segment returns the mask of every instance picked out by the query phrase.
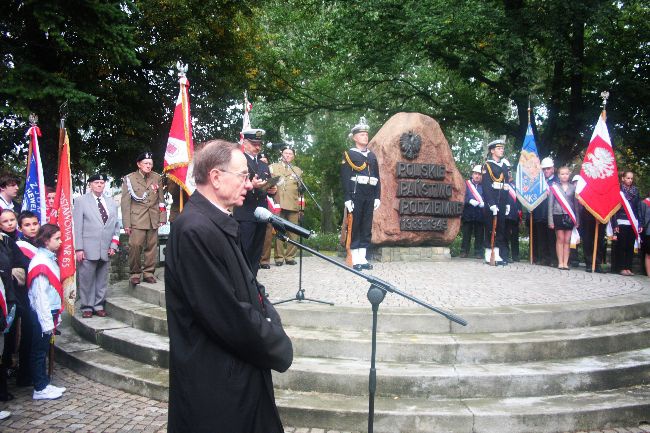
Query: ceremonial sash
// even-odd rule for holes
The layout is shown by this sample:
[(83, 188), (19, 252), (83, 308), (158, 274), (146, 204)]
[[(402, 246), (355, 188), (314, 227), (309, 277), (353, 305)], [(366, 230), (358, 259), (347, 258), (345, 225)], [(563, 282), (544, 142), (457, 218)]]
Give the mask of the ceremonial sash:
[(61, 300), (61, 311), (63, 311), (65, 305), (62, 285), (60, 279), (60, 270), (53, 262), (42, 254), (36, 254), (30, 263), (27, 276), (27, 285), (29, 289), (33, 281), (38, 275), (44, 275), (55, 289), (59, 295)]
[(516, 203), (517, 199), (517, 196), (515, 191), (515, 187), (511, 185), (509, 185), (508, 192), (513, 201)]
[[(8, 321), (8, 311), (6, 301), (6, 297), (5, 288), (3, 283), (0, 279), (0, 309), (1, 307), (6, 321), (7, 319)], [(4, 330), (0, 330), (1, 333)]]
[(474, 198), (475, 200), (484, 205), (484, 201), (477, 189), (474, 185), (470, 180), (465, 180), (467, 187)]
[(17, 240), (16, 244), (24, 255), (29, 259), (33, 259), (37, 251), (37, 248), (28, 242), (23, 240)]
[(647, 198), (642, 201), (646, 204), (646, 205), (650, 207), (650, 198)]
[(269, 196), (267, 196), (268, 209), (274, 214), (279, 214), (281, 210), (281, 206), (280, 205), (275, 203), (273, 199)]
[(577, 220), (576, 216), (574, 212), (560, 188), (558, 184), (554, 183), (554, 184), (550, 186), (551, 191), (556, 199), (560, 204), (563, 209), (570, 217), (575, 225), (577, 225)]
[(625, 194), (621, 191), (620, 193), (622, 204), (629, 221), (630, 221), (632, 229), (635, 235), (636, 240), (635, 241), (635, 251), (637, 251), (641, 241), (639, 231), (638, 229), (639, 225), (638, 219), (636, 218), (629, 202), (625, 196)]

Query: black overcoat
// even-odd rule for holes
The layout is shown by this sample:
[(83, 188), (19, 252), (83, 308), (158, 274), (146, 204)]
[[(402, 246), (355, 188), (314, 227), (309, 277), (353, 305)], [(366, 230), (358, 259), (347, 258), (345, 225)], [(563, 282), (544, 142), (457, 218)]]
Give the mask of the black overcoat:
[(291, 341), (284, 331), (278, 314), (266, 298), (260, 297), (256, 282), (239, 247), (237, 221), (220, 210), (197, 191), (190, 198), (183, 211), (173, 224), (167, 246), (165, 273), (165, 291), (170, 342), (169, 433), (283, 433), (283, 429), (274, 400), (271, 369), (283, 372), (291, 365), (293, 354)]

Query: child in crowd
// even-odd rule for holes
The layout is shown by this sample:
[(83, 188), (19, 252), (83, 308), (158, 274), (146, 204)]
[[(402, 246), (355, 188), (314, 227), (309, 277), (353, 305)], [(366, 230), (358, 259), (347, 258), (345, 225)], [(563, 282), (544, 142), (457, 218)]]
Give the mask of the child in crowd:
[[(26, 277), (26, 269), (37, 248), (27, 242), (18, 238), (17, 219), (15, 212), (8, 209), (0, 211), (0, 230), (10, 238), (14, 240), (17, 246), (25, 257), (25, 268), (15, 267), (11, 269), (14, 297), (16, 304), (16, 313), (14, 324), (6, 335), (5, 342), (5, 349), (2, 359), (2, 364), (14, 370), (14, 354), (18, 351), (18, 366), (16, 380), (18, 386), (32, 386), (29, 362), (31, 347), (31, 335), (32, 329), (29, 301), (27, 296)], [(3, 395), (0, 391), (0, 401)]]
[(549, 228), (554, 229), (556, 234), (556, 252), (558, 260), (558, 269), (569, 270), (568, 264), (570, 252), (570, 242), (572, 229), (579, 226), (578, 200), (575, 195), (575, 185), (569, 182), (570, 174), (569, 167), (563, 166), (558, 171), (559, 184), (554, 184), (550, 186), (550, 192), (548, 202), (548, 222)]
[(640, 202), (639, 209), (639, 224), (640, 226), (639, 231), (642, 237), (642, 249), (645, 259), (645, 265), (646, 275), (650, 276), (650, 190), (649, 190), (645, 199)]
[(61, 232), (58, 226), (51, 224), (44, 224), (39, 230), (35, 240), (38, 251), (29, 266), (28, 276), (29, 298), (33, 323), (32, 330), (32, 350), (30, 359), (32, 377), (34, 385), (33, 399), (58, 399), (67, 388), (57, 387), (49, 383), (46, 366), (46, 358), (52, 337), (56, 327), (60, 322), (60, 315), (62, 308), (60, 273), (59, 267), (56, 261), (56, 253), (61, 244)]
[(34, 241), (39, 230), (40, 226), (39, 220), (37, 215), (30, 211), (24, 211), (19, 214), (18, 219), (18, 223), (19, 229), (22, 234), (21, 238), (34, 246)]
[(640, 196), (637, 188), (634, 184), (634, 173), (630, 171), (624, 171), (621, 180), (620, 190), (627, 200), (627, 205), (624, 203), (611, 220), (613, 229), (617, 239), (614, 246), (615, 252), (615, 270), (625, 276), (632, 276), (635, 274), (631, 271), (634, 252), (634, 246), (636, 237), (632, 227), (633, 219), (637, 217), (640, 201)]
[(13, 210), (9, 209), (3, 209), (0, 213), (0, 230), (14, 240), (14, 241), (18, 240), (17, 221), (17, 215)]

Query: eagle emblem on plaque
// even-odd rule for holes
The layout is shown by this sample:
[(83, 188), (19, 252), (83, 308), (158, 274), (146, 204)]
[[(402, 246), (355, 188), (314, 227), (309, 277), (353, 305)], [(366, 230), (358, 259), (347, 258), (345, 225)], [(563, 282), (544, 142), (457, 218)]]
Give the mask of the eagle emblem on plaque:
[(421, 137), (411, 131), (407, 133), (403, 133), (400, 138), (400, 149), (403, 156), (405, 158), (408, 160), (416, 159), (419, 154), (421, 147)]

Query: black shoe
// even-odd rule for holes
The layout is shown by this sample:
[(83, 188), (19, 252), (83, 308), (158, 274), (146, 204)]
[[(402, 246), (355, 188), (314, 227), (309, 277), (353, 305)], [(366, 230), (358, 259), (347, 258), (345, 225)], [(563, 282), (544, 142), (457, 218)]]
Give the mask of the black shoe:
[(588, 267), (586, 267), (585, 271), (588, 273), (592, 273), (592, 269), (589, 265)]
[(275, 262), (275, 266), (282, 266), (283, 264), (283, 262)]
[(260, 269), (270, 269), (270, 264), (260, 264)]
[(288, 265), (295, 265), (298, 263), (294, 260), (287, 260), (286, 263)]
[(0, 395), (0, 401), (6, 402), (14, 399), (14, 395), (8, 392), (5, 394)]
[(361, 267), (364, 269), (371, 270), (373, 269), (373, 265), (369, 263), (366, 263), (361, 265)]
[(363, 265), (359, 264), (355, 264), (357, 265), (353, 265), (353, 269), (357, 270), (358, 271), (362, 271), (364, 269)]
[(462, 258), (466, 258), (468, 257), (468, 253), (466, 252), (461, 252), (460, 257)]

